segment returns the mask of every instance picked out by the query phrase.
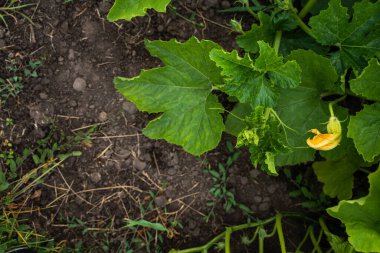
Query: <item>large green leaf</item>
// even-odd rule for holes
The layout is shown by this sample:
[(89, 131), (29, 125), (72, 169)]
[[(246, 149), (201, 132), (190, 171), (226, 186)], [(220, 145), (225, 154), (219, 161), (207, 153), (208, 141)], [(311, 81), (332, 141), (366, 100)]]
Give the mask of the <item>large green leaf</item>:
[(161, 59), (166, 66), (142, 72), (138, 77), (129, 79), (121, 77), (115, 78), (116, 87), (126, 98), (135, 103), (138, 109), (152, 113), (164, 112), (161, 116), (151, 121), (144, 130), (144, 134), (153, 139), (164, 139), (172, 143), (180, 145), (188, 152), (195, 155), (199, 155), (214, 148), (219, 142), (224, 128), (223, 120), (220, 113), (224, 111), (216, 96), (211, 93), (213, 86), (222, 83), (219, 69), (208, 57), (211, 50), (220, 46), (210, 41), (199, 42), (195, 37), (184, 43), (173, 40), (167, 42), (161, 41), (146, 41), (146, 47), (152, 55)]
[(356, 147), (358, 151), (363, 157), (366, 161), (370, 162), (374, 161), (375, 157), (380, 154), (380, 103), (376, 103), (371, 105), (365, 105), (363, 110), (356, 114), (356, 116), (351, 116), (350, 121), (348, 128), (348, 137), (352, 138)]
[(356, 2), (353, 7), (353, 15), (349, 17), (347, 8), (342, 6), (340, 0), (330, 0), (328, 9), (321, 11), (318, 15), (311, 18), (309, 23), (312, 28), (312, 32), (316, 38), (322, 45), (337, 46), (340, 50), (332, 55), (332, 60), (338, 71), (341, 75), (348, 67), (352, 67), (356, 70), (360, 70), (366, 66), (368, 59), (380, 52), (380, 28), (379, 24), (380, 18), (380, 0), (373, 3), (369, 0), (364, 0), (360, 2)]
[(353, 175), (360, 167), (360, 156), (353, 149), (351, 152), (347, 151), (345, 156), (338, 160), (332, 160), (316, 162), (313, 163), (313, 167), (314, 171), (317, 176), (318, 180), (324, 184), (323, 189), (324, 193), (332, 198), (336, 197), (340, 199), (340, 200), (349, 199), (352, 197), (352, 192), (354, 181)]
[(353, 92), (366, 98), (371, 100), (380, 101), (380, 80), (379, 76), (380, 70), (380, 65), (377, 59), (371, 59), (368, 66), (363, 71), (359, 77), (355, 79), (350, 81), (350, 87)]
[(292, 152), (277, 156), (276, 159), (276, 164), (280, 166), (287, 165), (292, 165), (308, 161), (314, 160), (315, 150), (307, 147), (306, 142), (307, 136), (306, 134), (310, 129), (317, 128), (323, 132), (326, 129), (324, 123), (328, 121), (329, 115), (327, 107), (327, 103), (320, 99), (321, 94), (325, 92), (336, 90), (338, 85), (333, 84), (338, 78), (334, 68), (329, 60), (311, 51), (301, 50), (295, 50), (286, 58), (289, 60), (296, 60), (301, 67), (302, 71), (302, 81), (299, 87), (292, 89), (282, 89), (280, 93), (278, 104), (275, 108), (283, 122), (295, 131), (288, 130), (287, 134), (289, 146), (293, 148)]
[(249, 103), (253, 108), (257, 106), (266, 106), (271, 107), (275, 106), (278, 96), (278, 88), (294, 88), (300, 83), (301, 69), (295, 61), (289, 61), (285, 63), (282, 57), (278, 56), (274, 49), (270, 47), (267, 43), (259, 40), (258, 44), (260, 48), (260, 55), (254, 63), (247, 53), (242, 59), (235, 50), (230, 53), (221, 50), (215, 49), (210, 52), (210, 57), (217, 65), (223, 69), (222, 73), (225, 77), (225, 85), (220, 88), (229, 95), (237, 98), (242, 103)]
[(272, 43), (274, 39), (276, 30), (275, 30), (273, 25), (270, 20), (270, 16), (262, 12), (258, 12), (258, 16), (260, 20), (260, 25), (253, 24), (250, 31), (245, 32), (241, 35), (236, 38), (237, 44), (247, 52), (253, 53), (257, 53), (259, 50), (259, 46), (257, 42), (261, 40), (268, 43)]
[(364, 252), (380, 252), (380, 211), (379, 213), (380, 205), (380, 167), (377, 171), (369, 175), (370, 190), (368, 196), (355, 200), (345, 201), (340, 201), (337, 206), (327, 209), (328, 213), (332, 216), (339, 219), (346, 227), (346, 231), (349, 237), (349, 241), (357, 251)]
[(8, 190), (9, 185), (10, 185), (6, 178), (5, 174), (0, 170), (0, 192), (5, 191), (7, 188)]
[(147, 10), (152, 8), (159, 12), (165, 12), (167, 6), (170, 2), (170, 0), (153, 0), (155, 1), (147, 0), (115, 0), (115, 2), (108, 14), (106, 18), (110, 21), (114, 21), (122, 19), (130, 21), (133, 18), (137, 16), (144, 16)]

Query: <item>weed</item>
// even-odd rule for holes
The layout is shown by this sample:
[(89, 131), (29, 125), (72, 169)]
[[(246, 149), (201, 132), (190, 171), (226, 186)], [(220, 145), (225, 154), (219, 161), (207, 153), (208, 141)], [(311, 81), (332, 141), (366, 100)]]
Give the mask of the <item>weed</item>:
[(17, 19), (16, 15), (19, 15), (26, 19), (29, 23), (34, 24), (30, 17), (29, 17), (21, 11), (21, 10), (34, 5), (35, 4), (22, 4), (20, 0), (5, 0), (5, 1), (1, 7), (0, 5), (0, 20), (8, 29), (8, 23), (6, 22), (6, 18), (7, 16), (13, 18), (16, 23)]
[(297, 173), (295, 176), (288, 168), (284, 168), (284, 173), (288, 180), (293, 183), (293, 184), (297, 189), (288, 193), (291, 198), (298, 198), (300, 197), (306, 200), (302, 202), (302, 207), (309, 209), (321, 211), (326, 209), (325, 208), (331, 205), (331, 201), (323, 192), (317, 193), (318, 192), (308, 180), (300, 173)]
[[(38, 253), (51, 252), (58, 252), (63, 248), (63, 243), (55, 244), (53, 240), (49, 240), (38, 234), (23, 221), (18, 217), (18, 214), (27, 212), (23, 210), (17, 210), (22, 206), (17, 203), (20, 199), (30, 192), (33, 187), (43, 182), (44, 178), (57, 167), (63, 166), (64, 161), (70, 157), (82, 155), (80, 151), (71, 151), (75, 145), (81, 144), (82, 139), (88, 139), (91, 133), (92, 129), (86, 133), (80, 133), (71, 137), (66, 136), (53, 125), (46, 137), (29, 146), (22, 149), (19, 153), (9, 139), (5, 138), (3, 131), (0, 135), (3, 139), (0, 145), (0, 207), (2, 211), (0, 215), (0, 253), (10, 249), (15, 246), (23, 245), (33, 249)], [(57, 132), (60, 139), (56, 140)], [(31, 71), (30, 75), (34, 75)]]
[(30, 78), (34, 78), (38, 77), (37, 69), (43, 64), (43, 60), (28, 60), (27, 64), (23, 64), (21, 57), (9, 57), (5, 62), (5, 72), (3, 78), (0, 77), (0, 105), (5, 103), (10, 97), (14, 98), (18, 96), (21, 91), (23, 90), (25, 81), (29, 80)]
[[(232, 207), (237, 207), (246, 215), (253, 213), (248, 207), (243, 204), (237, 202), (234, 195), (228, 188), (228, 182), (229, 178), (228, 174), (228, 170), (239, 157), (241, 153), (236, 150), (230, 142), (226, 143), (229, 154), (226, 164), (218, 163), (218, 168), (216, 169), (210, 167), (204, 170), (204, 172), (210, 175), (212, 180), (214, 184), (209, 191), (217, 200), (223, 202), (223, 206), (226, 212), (230, 212)], [(209, 202), (207, 205), (212, 209), (206, 217), (206, 222), (208, 222), (211, 217), (214, 216), (214, 210), (216, 203), (214, 202)]]

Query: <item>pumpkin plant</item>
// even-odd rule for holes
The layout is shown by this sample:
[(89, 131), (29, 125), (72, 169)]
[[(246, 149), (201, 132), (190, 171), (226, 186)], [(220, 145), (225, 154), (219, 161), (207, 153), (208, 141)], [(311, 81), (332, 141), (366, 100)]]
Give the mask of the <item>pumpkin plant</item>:
[[(250, 13), (254, 21), (250, 30), (244, 31), (239, 21), (231, 20), (231, 26), (238, 34), (236, 38), (237, 45), (245, 52), (240, 54), (235, 50), (228, 52), (214, 42), (193, 37), (183, 43), (173, 39), (169, 41), (145, 41), (146, 48), (151, 55), (160, 59), (165, 66), (143, 71), (135, 78), (115, 77), (114, 82), (117, 89), (140, 110), (149, 113), (159, 113), (158, 117), (150, 122), (142, 132), (151, 139), (162, 139), (182, 147), (186, 151), (197, 156), (215, 148), (219, 144), (223, 131), (237, 136), (237, 146), (245, 146), (249, 149), (253, 165), (272, 175), (277, 175), (282, 166), (313, 162), (312, 166), (325, 194), (340, 201), (337, 205), (327, 210), (330, 215), (341, 220), (346, 227), (349, 242), (359, 252), (380, 252), (380, 173), (378, 168), (380, 151), (380, 63), (380, 1), (363, 0), (359, 1), (340, 0), (320, 1), (300, 1), (282, 0), (266, 1), (267, 6), (253, 0), (240, 0), (243, 9)], [(121, 19), (130, 20), (134, 17), (143, 15), (149, 7), (163, 13), (170, 0), (117, 0), (107, 16), (111, 22)], [(368, 196), (353, 200), (354, 176), (357, 171), (368, 171), (370, 188)], [(226, 111), (216, 92), (224, 92), (235, 105), (233, 111)], [(322, 159), (316, 160), (317, 151)], [(227, 112), (226, 119), (221, 115)]]

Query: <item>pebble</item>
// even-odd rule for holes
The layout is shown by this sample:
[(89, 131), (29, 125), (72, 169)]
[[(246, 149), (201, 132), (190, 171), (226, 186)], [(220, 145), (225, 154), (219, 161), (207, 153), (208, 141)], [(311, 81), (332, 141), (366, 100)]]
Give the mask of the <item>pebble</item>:
[(95, 172), (90, 174), (90, 179), (92, 182), (96, 184), (101, 181), (102, 178), (100, 173), (99, 172)]
[(250, 171), (250, 176), (253, 178), (257, 178), (261, 173), (258, 169), (254, 169)]
[(258, 203), (262, 202), (262, 197), (260, 196), (254, 196), (253, 198), (254, 202)]
[(0, 39), (4, 38), (5, 33), (5, 29), (4, 31), (1, 27), (0, 30)]
[(268, 185), (267, 189), (270, 194), (272, 194), (276, 191), (277, 187), (277, 185), (273, 184), (269, 186)]
[(75, 51), (73, 49), (69, 49), (68, 54), (68, 60), (73, 61), (75, 58)]
[(163, 25), (159, 25), (157, 28), (158, 33), (159, 32), (163, 32), (165, 28)]
[(134, 169), (135, 168), (139, 170), (143, 170), (145, 169), (147, 165), (146, 162), (142, 161), (137, 158), (135, 158), (133, 162)]
[(5, 47), (6, 44), (4, 40), (0, 39), (0, 48)]
[(177, 172), (176, 169), (173, 168), (169, 168), (167, 172), (168, 174), (168, 175), (172, 176), (176, 175)]
[(42, 93), (39, 93), (39, 97), (43, 100), (44, 100), (48, 99), (48, 95), (44, 92), (40, 92)]
[(124, 102), (123, 103), (122, 108), (128, 113), (133, 115), (134, 114), (137, 112), (137, 108), (136, 107), (132, 102), (126, 101)]
[(74, 100), (70, 100), (69, 103), (68, 103), (70, 107), (76, 107), (77, 106), (77, 102)]
[(226, 9), (231, 7), (231, 5), (229, 1), (222, 1), (221, 5), (222, 7), (222, 8)]
[(63, 62), (64, 61), (64, 57), (60, 56), (59, 56), (58, 60), (59, 62)]
[(165, 207), (165, 206), (167, 203), (167, 199), (164, 195), (160, 195), (160, 196), (155, 197), (154, 201), (156, 206), (157, 207), (161, 208)]
[(81, 92), (83, 92), (85, 90), (86, 86), (86, 82), (83, 78), (77, 77), (79, 78), (76, 78), (73, 84), (73, 85), (74, 90)]
[(263, 212), (268, 211), (270, 207), (270, 203), (264, 202), (266, 203), (262, 203), (260, 204), (258, 210)]
[(98, 120), (101, 122), (105, 122), (107, 120), (108, 116), (106, 112), (102, 111), (103, 112), (100, 112), (98, 116)]
[(205, 0), (205, 3), (204, 4), (209, 7), (216, 7), (218, 4), (218, 0)]
[(131, 153), (129, 150), (125, 149), (122, 149), (120, 150), (115, 153), (116, 155), (117, 156), (123, 159), (127, 158)]
[(248, 182), (248, 178), (246, 177), (241, 177), (241, 179), (240, 180), (242, 185), (246, 185)]

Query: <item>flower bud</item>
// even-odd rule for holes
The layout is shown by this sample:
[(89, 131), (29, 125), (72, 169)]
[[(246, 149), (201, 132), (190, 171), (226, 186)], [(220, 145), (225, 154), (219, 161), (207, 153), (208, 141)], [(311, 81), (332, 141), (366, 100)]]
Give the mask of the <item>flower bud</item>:
[(330, 116), (329, 121), (327, 125), (327, 132), (333, 134), (341, 134), (342, 131), (340, 122), (338, 118), (334, 116)]

